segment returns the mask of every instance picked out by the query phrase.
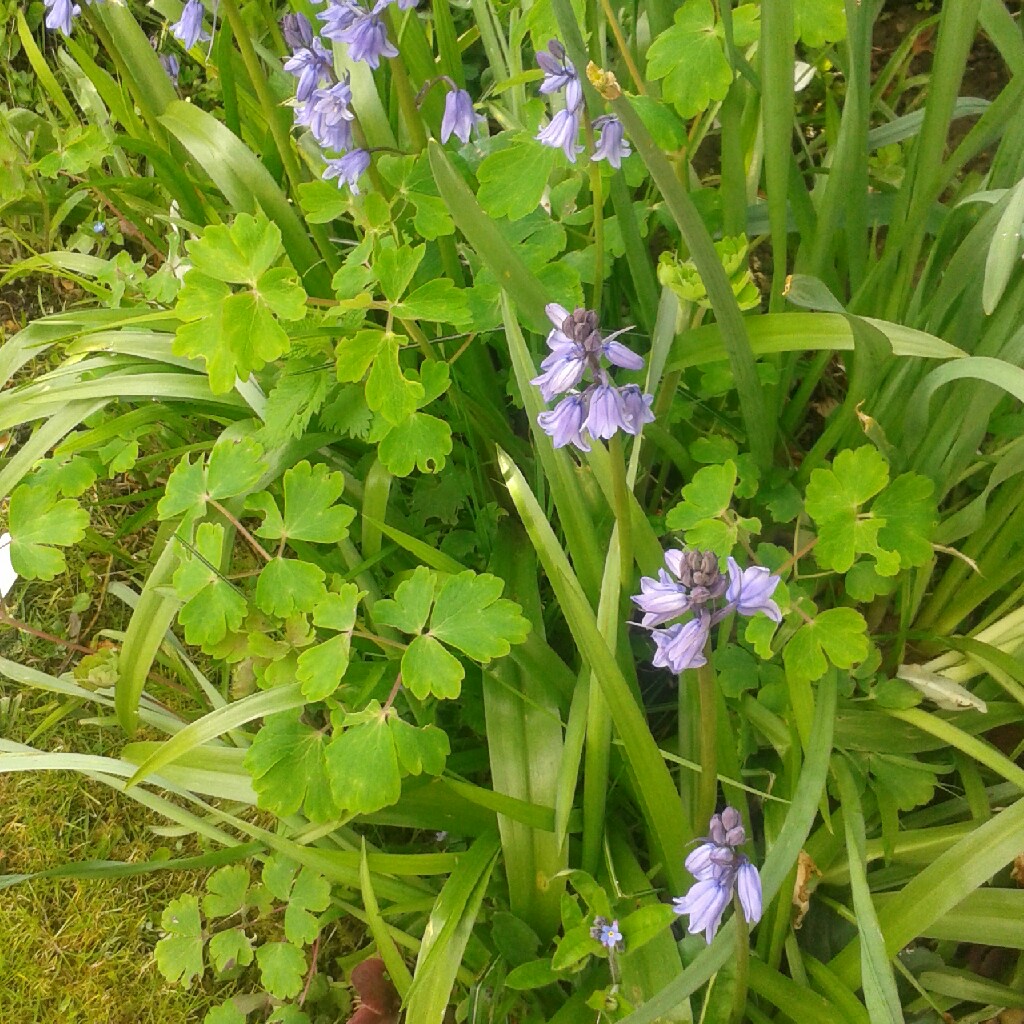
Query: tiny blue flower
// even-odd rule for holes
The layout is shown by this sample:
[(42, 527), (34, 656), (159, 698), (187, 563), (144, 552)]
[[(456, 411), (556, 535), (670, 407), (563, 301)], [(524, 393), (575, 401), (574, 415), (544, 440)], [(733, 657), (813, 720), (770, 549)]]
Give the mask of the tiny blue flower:
[(606, 160), (614, 168), (618, 170), (621, 166), (621, 161), (631, 155), (631, 148), (629, 142), (624, 139), (624, 130), (620, 121), (612, 115), (605, 115), (594, 120), (593, 126), (601, 132), (592, 157), (592, 161)]
[(579, 129), (579, 118), (577, 113), (567, 108), (557, 112), (553, 117), (550, 123), (539, 131), (535, 138), (544, 145), (553, 148), (561, 148), (570, 162), (575, 163), (577, 154), (584, 148), (578, 145), (577, 140)]
[(81, 12), (80, 6), (70, 0), (44, 0), (44, 6), (47, 11), (45, 19), (45, 27), (50, 30), (59, 30), (64, 36), (70, 36), (73, 28), (73, 21)]
[(336, 159), (329, 159), (325, 170), (322, 175), (324, 180), (337, 179), (339, 188), (343, 184), (347, 184), (354, 195), (359, 195), (358, 180), (370, 165), (371, 160), (369, 152), (363, 149), (355, 149)]
[(280, 27), (286, 43), (293, 51), (303, 48), (308, 48), (312, 46), (314, 39), (312, 24), (304, 14), (297, 12), (291, 12), (283, 16), (280, 22)]
[(467, 91), (460, 89), (450, 89), (446, 96), (444, 113), (441, 125), (441, 142), (446, 143), (453, 134), (464, 144), (468, 143), (472, 132), (478, 121), (483, 119), (477, 117), (474, 112), (472, 98)]
[(210, 41), (210, 35), (203, 30), (204, 7), (201, 0), (188, 0), (183, 9), (179, 21), (170, 26), (171, 33), (183, 46), (187, 50), (191, 49), (199, 42)]
[(617, 919), (610, 922), (602, 916), (597, 916), (590, 931), (590, 935), (611, 952), (623, 948), (623, 937), (619, 928), (619, 924)]
[(292, 56), (284, 64), (284, 70), (297, 77), (296, 98), (301, 102), (305, 102), (319, 86), (322, 80), (331, 78), (333, 74), (333, 64), (331, 54), (318, 39), (313, 39), (310, 47), (297, 49)]
[(98, 220), (92, 224), (92, 232), (97, 235), (102, 235), (106, 234), (106, 225), (104, 221)]

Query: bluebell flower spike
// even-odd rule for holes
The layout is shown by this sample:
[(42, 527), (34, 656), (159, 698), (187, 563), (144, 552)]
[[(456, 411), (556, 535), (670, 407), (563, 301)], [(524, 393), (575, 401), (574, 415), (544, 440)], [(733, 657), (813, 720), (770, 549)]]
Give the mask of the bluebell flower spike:
[(727, 806), (721, 813), (713, 816), (709, 824), (709, 833), (686, 858), (685, 865), (696, 881), (685, 896), (673, 898), (673, 906), (677, 914), (689, 917), (688, 930), (691, 934), (703, 933), (708, 944), (713, 940), (734, 893), (738, 896), (743, 915), (748, 924), (757, 924), (762, 914), (762, 894), (760, 877), (755, 865), (736, 849), (747, 841), (739, 811)]
[[(604, 363), (636, 370), (642, 369), (645, 361), (615, 339), (624, 332), (620, 331), (606, 337), (601, 334), (597, 312), (580, 308), (571, 313), (559, 304), (547, 304), (545, 311), (553, 327), (547, 338), (549, 353), (541, 363), (542, 373), (531, 380), (546, 403), (561, 394), (570, 393), (555, 409), (539, 414), (538, 424), (552, 439), (555, 446), (560, 447), (571, 444), (583, 451), (590, 451), (589, 438), (608, 439), (621, 431), (635, 436), (645, 423), (653, 421), (652, 396), (644, 394), (636, 385), (617, 386), (613, 384)], [(576, 390), (588, 375), (591, 380), (580, 394)]]

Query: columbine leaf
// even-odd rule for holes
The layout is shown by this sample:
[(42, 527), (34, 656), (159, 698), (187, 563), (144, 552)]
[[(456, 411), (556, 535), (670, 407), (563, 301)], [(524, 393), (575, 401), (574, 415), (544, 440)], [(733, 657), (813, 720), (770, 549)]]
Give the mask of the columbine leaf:
[(269, 893), (276, 899), (283, 902), (288, 900), (298, 867), (297, 863), (281, 854), (274, 854), (265, 861), (261, 875), (262, 881)]
[(203, 1019), (203, 1024), (246, 1024), (246, 1016), (235, 1004), (231, 998), (222, 1003), (210, 1009)]
[[(471, 319), (467, 295), (464, 289), (458, 289), (449, 278), (438, 278), (419, 287), (394, 308), (394, 315), (403, 319), (449, 323), (458, 326), (468, 324)], [(447, 366), (446, 362), (438, 364)]]
[(307, 966), (305, 956), (302, 950), (288, 942), (271, 942), (260, 946), (255, 955), (260, 968), (262, 984), (268, 993), (278, 999), (288, 999), (294, 997), (301, 991)]
[(207, 894), (203, 900), (203, 909), (208, 917), (225, 917), (234, 913), (242, 907), (250, 882), (248, 870), (243, 865), (228, 865), (219, 869), (211, 875), (206, 884)]
[[(284, 516), (275, 516), (269, 509), (263, 524), (256, 532), (258, 536), (274, 539), (298, 540), (316, 543), (335, 543), (348, 536), (348, 527), (356, 514), (350, 506), (334, 504), (344, 489), (344, 478), (341, 472), (331, 472), (322, 463), (312, 467), (308, 461), (302, 461), (284, 473)], [(256, 507), (252, 501), (249, 507)]]
[(8, 527), (12, 537), (10, 548), (11, 562), (16, 573), (28, 579), (51, 580), (66, 569), (65, 555), (56, 548), (76, 544), (82, 540), (89, 521), (88, 513), (73, 499), (65, 498), (58, 500), (54, 491), (48, 487), (20, 484), (11, 495), (8, 512)]
[(373, 606), (372, 613), (375, 622), (380, 625), (392, 626), (406, 633), (417, 633), (421, 632), (429, 614), (436, 586), (436, 575), (424, 566), (418, 566), (410, 578), (399, 584), (393, 599), (378, 600)]
[(450, 699), (458, 697), (464, 675), (463, 665), (433, 637), (420, 635), (415, 638), (404, 653), (401, 664), (403, 684), (421, 701), (431, 694), (440, 699)]
[(221, 437), (215, 444), (204, 467), (202, 459), (193, 464), (186, 454), (169, 476), (165, 492), (158, 505), (158, 513), (161, 519), (168, 519), (183, 513), (190, 518), (203, 514), (208, 498), (218, 500), (243, 494), (253, 488), (267, 468), (262, 448), (253, 438), (233, 438)]
[(392, 303), (398, 302), (408, 287), (425, 253), (425, 245), (415, 247), (403, 246), (395, 248), (382, 247), (378, 253), (374, 266), (384, 296)]
[[(383, 716), (378, 713), (337, 733), (327, 748), (327, 768), (334, 796), (340, 807), (354, 814), (371, 813), (398, 801), (401, 791), (401, 775), (392, 734)], [(367, 711), (379, 711), (379, 706), (372, 705)]]
[(313, 624), (318, 627), (330, 629), (340, 632), (350, 631), (354, 625), (359, 601), (364, 594), (355, 584), (347, 583), (342, 585), (337, 593), (328, 593), (314, 609)]
[(162, 521), (184, 513), (191, 518), (201, 515), (205, 508), (206, 482), (206, 469), (201, 457), (194, 463), (190, 462), (190, 457), (187, 453), (174, 468), (168, 478), (164, 494), (158, 503), (157, 508), (158, 516)]
[(302, 694), (310, 701), (318, 701), (324, 699), (335, 691), (348, 668), (349, 661), (350, 639), (347, 634), (339, 634), (324, 642), (302, 652), (297, 661), (296, 677), (302, 685)]
[(336, 374), (339, 382), (356, 382), (361, 381), (383, 345), (387, 335), (382, 331), (374, 329), (360, 330), (353, 337), (341, 339), (336, 348)]
[(507, 147), (484, 158), (476, 172), (480, 186), (477, 198), (484, 211), (492, 218), (507, 217), (515, 221), (527, 216), (538, 208), (557, 156), (557, 150), (536, 143), (523, 135), (513, 140)]
[(214, 644), (222, 640), (228, 632), (239, 629), (247, 611), (247, 603), (229, 582), (222, 578), (215, 567), (220, 563), (224, 529), (218, 524), (202, 523), (197, 530), (194, 550), (190, 547), (184, 547), (180, 564), (173, 577), (174, 588), (178, 596), (184, 603), (178, 615), (188, 643), (197, 645)]
[(253, 785), (257, 793), (259, 806), (281, 817), (288, 817), (301, 809), (313, 822), (323, 822), (338, 816), (339, 811), (330, 792), (325, 755), (326, 741), (321, 731), (306, 725), (300, 719), (300, 709), (269, 716), (245, 755), (245, 767), (253, 778)]
[(811, 474), (805, 497), (805, 508), (818, 526), (818, 542), (815, 548), (816, 561), (824, 568), (846, 573), (858, 553), (872, 554), (878, 562), (878, 570), (883, 575), (893, 575), (899, 567), (899, 559), (878, 546), (878, 531), (884, 523), (873, 518), (860, 515), (861, 507), (884, 488), (888, 481), (888, 465), (874, 446), (866, 445), (854, 450), (846, 450), (838, 454), (831, 469), (815, 469)]
[(440, 775), (444, 769), (446, 759), (450, 751), (448, 736), (439, 728), (428, 725), (418, 729), (396, 716), (391, 716), (388, 723), (400, 763), (405, 772), (412, 775), (419, 775), (423, 773), (434, 776)]
[(732, 72), (716, 29), (715, 13), (710, 0), (686, 0), (675, 13), (674, 24), (657, 38), (648, 51), (648, 78), (664, 79), (663, 96), (676, 107), (682, 117), (691, 118), (707, 109), (712, 102), (724, 99), (732, 81)]
[(446, 422), (428, 414), (416, 412), (391, 429), (379, 444), (378, 453), (381, 461), (394, 476), (407, 477), (415, 467), (425, 473), (439, 473), (444, 467), (453, 447), (451, 427)]
[(843, 0), (794, 0), (793, 13), (795, 34), (809, 49), (816, 49), (830, 42), (837, 42), (846, 36), (846, 20)]
[(322, 569), (311, 563), (295, 559), (278, 558), (273, 559), (261, 570), (255, 592), (255, 602), (258, 608), (268, 614), (286, 618), (298, 612), (311, 612), (323, 596), (325, 575)]
[(298, 946), (309, 944), (315, 939), (319, 931), (319, 926), (313, 914), (324, 911), (330, 904), (330, 885), (326, 878), (304, 866), (297, 876), (286, 906), (284, 925), (286, 937), (291, 942)]
[(397, 425), (415, 411), (424, 394), (423, 386), (419, 382), (409, 379), (403, 374), (398, 357), (400, 347), (398, 336), (387, 335), (373, 362), (366, 384), (365, 392), (367, 404), (372, 411), (379, 412), (391, 425)]
[(761, 530), (760, 520), (736, 516), (729, 511), (737, 484), (737, 465), (730, 458), (719, 465), (709, 465), (699, 469), (682, 491), (682, 501), (667, 513), (666, 524), (669, 529), (684, 531), (687, 546), (712, 551), (721, 556), (728, 555), (736, 545), (740, 529), (754, 534)]
[(885, 524), (878, 532), (878, 542), (882, 547), (899, 553), (902, 568), (925, 565), (932, 557), (931, 537), (936, 523), (937, 511), (932, 480), (914, 473), (907, 473), (896, 478), (875, 501), (872, 507), (872, 515), (883, 517)]
[(829, 661), (838, 668), (848, 668), (867, 657), (868, 649), (865, 619), (852, 608), (839, 607), (819, 612), (812, 621), (800, 627), (787, 644), (783, 653), (783, 659), (787, 675), (792, 679), (809, 682), (821, 678), (827, 670)]
[(201, 238), (185, 243), (193, 266), (207, 276), (223, 282), (242, 283), (254, 283), (272, 264), (281, 250), (281, 234), (277, 226), (261, 213), (255, 216), (244, 213), (238, 215), (232, 225), (211, 225), (206, 227)]
[(252, 963), (254, 954), (249, 940), (241, 928), (235, 928), (219, 932), (211, 937), (209, 944), (209, 957), (218, 973), (230, 970), (237, 966), (247, 966)]
[(198, 900), (193, 894), (186, 894), (170, 902), (161, 915), (161, 927), (166, 934), (157, 942), (154, 953), (158, 969), (167, 980), (187, 984), (203, 973), (203, 940)]
[(511, 644), (524, 642), (530, 629), (529, 621), (522, 616), (520, 607), (512, 601), (499, 598), (505, 584), (500, 578), (487, 574), (478, 575), (468, 570), (448, 578), (441, 587), (436, 600), (430, 626), (431, 635), (460, 650), (473, 659), (484, 663), (507, 654)]

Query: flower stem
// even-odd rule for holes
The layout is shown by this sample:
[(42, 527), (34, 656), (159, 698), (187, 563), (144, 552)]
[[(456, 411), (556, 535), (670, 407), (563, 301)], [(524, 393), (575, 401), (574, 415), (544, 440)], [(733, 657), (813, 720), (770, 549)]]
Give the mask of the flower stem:
[(748, 987), (749, 963), (749, 928), (738, 895), (734, 893), (733, 900), (736, 926), (735, 986), (733, 992), (733, 1001), (730, 1017), (731, 1024), (742, 1024), (745, 1015)]
[(624, 587), (631, 582), (633, 557), (631, 525), (631, 513), (624, 452), (621, 434), (617, 433), (609, 441), (609, 452), (612, 476), (614, 513), (618, 529), (618, 539), (620, 562), (620, 583)]
[(697, 825), (709, 821), (715, 811), (717, 802), (717, 692), (715, 673), (711, 661), (710, 641), (705, 649), (706, 664), (696, 669), (700, 703), (699, 737), (701, 774), (699, 779), (696, 818)]
[[(414, 92), (403, 58), (401, 54), (391, 60), (390, 65), (399, 104), (413, 147), (417, 153), (425, 149), (427, 144), (427, 137)], [(392, 35), (396, 42), (399, 40), (399, 23), (393, 9), (388, 9), (388, 17)]]

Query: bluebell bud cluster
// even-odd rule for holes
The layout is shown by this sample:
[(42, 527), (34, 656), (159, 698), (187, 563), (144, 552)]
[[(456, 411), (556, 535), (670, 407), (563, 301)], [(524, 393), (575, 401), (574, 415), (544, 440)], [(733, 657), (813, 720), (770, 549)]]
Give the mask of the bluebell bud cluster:
[[(762, 612), (776, 622), (781, 621), (781, 612), (772, 596), (781, 579), (760, 565), (742, 569), (732, 557), (727, 558), (727, 574), (720, 571), (716, 554), (706, 551), (672, 549), (665, 553), (665, 568), (659, 570), (657, 578), (645, 577), (641, 578), (641, 593), (632, 597), (632, 601), (644, 612), (641, 625), (650, 630), (657, 649), (652, 664), (656, 667), (667, 667), (676, 674), (706, 665), (705, 647), (712, 627), (733, 611), (749, 617)], [(693, 616), (664, 628), (656, 628), (686, 616)]]
[[(541, 129), (535, 137), (543, 145), (562, 150), (569, 161), (574, 164), (577, 156), (585, 148), (578, 143), (581, 114), (583, 110), (583, 93), (579, 75), (559, 40), (551, 39), (546, 50), (537, 52), (536, 59), (545, 76), (538, 91), (544, 95), (564, 94), (564, 108), (556, 112), (549, 123)], [(620, 121), (612, 115), (605, 115), (594, 120), (593, 126), (599, 133), (592, 161), (606, 160), (615, 169), (619, 169), (622, 160), (630, 155), (631, 149)]]
[[(625, 331), (619, 331), (605, 337), (600, 333), (597, 312), (580, 308), (571, 313), (562, 306), (552, 303), (544, 310), (554, 327), (546, 339), (550, 352), (541, 363), (542, 374), (532, 380), (547, 403), (557, 394), (568, 393), (554, 409), (539, 414), (538, 425), (552, 438), (555, 448), (570, 444), (583, 451), (590, 451), (590, 439), (609, 439), (620, 430), (631, 435), (637, 434), (644, 423), (651, 422), (654, 418), (650, 408), (654, 397), (643, 393), (637, 385), (615, 386), (603, 362), (633, 370), (642, 369), (645, 361), (616, 339)], [(587, 376), (590, 382), (580, 391), (578, 386)]]

